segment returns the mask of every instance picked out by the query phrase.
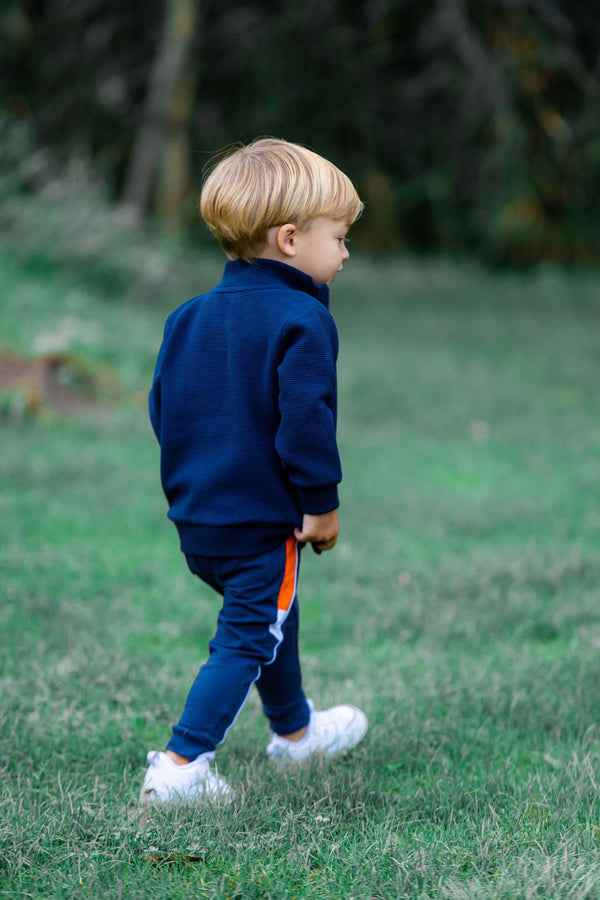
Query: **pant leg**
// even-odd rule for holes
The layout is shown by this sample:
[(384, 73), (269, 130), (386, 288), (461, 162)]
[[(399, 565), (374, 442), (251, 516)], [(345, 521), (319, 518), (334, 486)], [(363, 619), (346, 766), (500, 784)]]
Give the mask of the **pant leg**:
[(209, 643), (210, 657), (201, 668), (191, 688), (179, 723), (173, 727), (173, 733), (168, 748), (192, 759), (205, 752), (211, 751), (222, 742), (241, 709), (253, 684), (260, 677), (262, 667), (277, 659), (277, 649), (283, 640), (286, 621), (294, 604), (298, 563), (298, 551), (295, 539), (291, 537), (285, 544), (261, 556), (233, 559), (207, 559), (195, 556), (188, 560), (192, 571), (223, 594), (223, 604), (219, 614), (215, 636)]
[(261, 698), (265, 715), (269, 718), (272, 730), (277, 734), (286, 735), (298, 730), (308, 724), (310, 712), (302, 687), (302, 681), (298, 647), (299, 615), (299, 605), (296, 597), (283, 627), (283, 639), (277, 649), (275, 661), (263, 667), (256, 686)]

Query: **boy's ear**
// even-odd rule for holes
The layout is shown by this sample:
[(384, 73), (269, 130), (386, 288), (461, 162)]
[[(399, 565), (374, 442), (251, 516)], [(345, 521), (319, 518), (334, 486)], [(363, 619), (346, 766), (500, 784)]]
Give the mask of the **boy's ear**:
[(292, 223), (287, 223), (279, 227), (276, 236), (276, 240), (279, 250), (286, 256), (292, 257), (296, 255), (296, 240), (298, 231), (297, 226)]

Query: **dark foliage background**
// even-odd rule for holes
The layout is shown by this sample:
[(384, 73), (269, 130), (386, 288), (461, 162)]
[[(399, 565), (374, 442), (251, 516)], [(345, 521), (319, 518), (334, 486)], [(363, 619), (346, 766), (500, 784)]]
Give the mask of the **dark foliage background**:
[[(597, 0), (309, 0), (301, 4), (263, 0), (147, 0), (144, 4), (114, 0), (11, 0), (0, 11), (2, 105), (0, 114), (2, 166), (12, 172), (11, 190), (38, 190), (52, 168), (77, 155), (91, 161), (106, 181), (115, 201), (124, 201), (136, 143), (145, 124), (162, 148), (147, 164), (140, 205), (174, 223), (192, 222), (204, 165), (222, 146), (269, 133), (312, 146), (350, 172), (368, 206), (356, 237), (368, 247), (386, 250), (473, 252), (498, 263), (531, 264), (545, 257), (570, 264), (598, 262), (600, 173), (600, 5)], [(186, 63), (177, 69), (173, 91), (160, 108), (146, 102), (160, 50), (177, 40), (183, 15), (192, 31), (182, 50)], [(178, 170), (176, 187), (163, 173)]]

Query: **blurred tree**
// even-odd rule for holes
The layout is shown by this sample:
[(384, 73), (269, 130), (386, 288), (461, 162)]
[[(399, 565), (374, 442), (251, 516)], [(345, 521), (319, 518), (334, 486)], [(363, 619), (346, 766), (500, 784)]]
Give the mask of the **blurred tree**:
[(193, 54), (198, 16), (198, 0), (167, 0), (165, 22), (159, 47), (152, 67), (140, 125), (137, 131), (130, 164), (123, 191), (123, 206), (130, 215), (139, 219), (148, 208), (156, 177), (158, 184), (155, 208), (161, 218), (173, 227), (179, 223), (181, 209), (190, 185), (189, 125), (192, 108), (197, 54)]

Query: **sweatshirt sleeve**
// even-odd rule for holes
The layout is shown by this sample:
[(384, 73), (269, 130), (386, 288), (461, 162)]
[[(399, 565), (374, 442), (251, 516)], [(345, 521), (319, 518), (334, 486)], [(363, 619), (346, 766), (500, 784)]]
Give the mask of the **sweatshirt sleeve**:
[(328, 512), (339, 506), (337, 486), (342, 476), (336, 440), (337, 397), (336, 364), (338, 346), (337, 331), (329, 312), (312, 307), (293, 323), (289, 323), (284, 333), (283, 354), (278, 368), (279, 402), (280, 421), (275, 441), (276, 449), (286, 473), (297, 489), (302, 513), (317, 515)]
[(161, 402), (161, 393), (160, 376), (155, 372), (152, 387), (149, 394), (149, 414), (152, 427), (159, 443), (160, 443), (160, 424)]
[(152, 427), (160, 445), (161, 437), (161, 401), (162, 397), (161, 386), (161, 372), (163, 360), (166, 352), (167, 341), (169, 330), (169, 321), (168, 319), (164, 329), (163, 339), (156, 362), (154, 373), (152, 386), (149, 395), (149, 413)]

